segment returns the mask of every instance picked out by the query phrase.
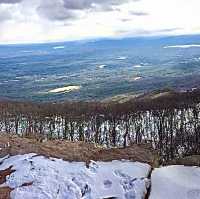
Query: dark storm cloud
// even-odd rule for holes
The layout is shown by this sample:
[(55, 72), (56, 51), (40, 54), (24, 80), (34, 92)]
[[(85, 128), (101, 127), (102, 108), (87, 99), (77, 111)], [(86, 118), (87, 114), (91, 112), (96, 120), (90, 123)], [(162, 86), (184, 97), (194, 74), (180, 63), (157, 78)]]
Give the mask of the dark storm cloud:
[(5, 4), (13, 4), (21, 2), (23, 0), (0, 0), (0, 4), (4, 3)]
[(40, 6), (39, 6), (37, 10), (40, 16), (42, 16), (50, 20), (56, 20), (60, 21), (65, 20), (69, 20), (73, 19), (78, 18), (80, 13), (78, 12), (81, 11), (88, 10), (96, 12), (101, 11), (105, 12), (110, 11), (116, 10), (116, 8), (115, 7), (130, 1), (137, 1), (135, 0), (50, 0), (46, 1), (42, 1)]

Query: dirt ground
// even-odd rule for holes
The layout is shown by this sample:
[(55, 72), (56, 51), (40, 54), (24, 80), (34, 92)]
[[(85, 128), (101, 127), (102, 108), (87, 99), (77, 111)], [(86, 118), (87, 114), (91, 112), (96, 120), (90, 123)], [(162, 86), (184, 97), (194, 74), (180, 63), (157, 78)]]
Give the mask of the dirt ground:
[(125, 159), (133, 161), (138, 161), (150, 164), (150, 165), (154, 165), (156, 160), (155, 159), (155, 153), (149, 146), (144, 144), (138, 145), (133, 145), (129, 147), (125, 148), (121, 148), (107, 149), (100, 147), (96, 146), (93, 144), (81, 142), (73, 142), (58, 140), (48, 141), (41, 143), (34, 139), (21, 138), (14, 136), (9, 137), (7, 136), (0, 136), (0, 157), (3, 157), (8, 154), (13, 155), (23, 154), (30, 153), (36, 153), (39, 155), (43, 155), (48, 157), (52, 157), (61, 158), (67, 161), (76, 161), (87, 162), (91, 160), (98, 161), (109, 161), (116, 160)]

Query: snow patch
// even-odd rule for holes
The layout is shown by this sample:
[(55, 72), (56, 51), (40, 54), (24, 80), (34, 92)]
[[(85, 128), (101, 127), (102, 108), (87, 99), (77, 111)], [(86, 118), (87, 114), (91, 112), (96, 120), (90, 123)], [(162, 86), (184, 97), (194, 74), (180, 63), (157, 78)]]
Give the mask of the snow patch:
[(200, 46), (199, 44), (193, 44), (189, 45), (178, 45), (168, 46), (163, 47), (165, 48), (199, 48)]
[(137, 81), (142, 79), (142, 77), (138, 77), (140, 76), (133, 78), (134, 81)]
[(108, 65), (99, 65), (98, 68), (102, 69), (106, 67)]
[(195, 167), (177, 166), (167, 166), (169, 167), (158, 168), (160, 169), (155, 169), (152, 173), (151, 182), (152, 186), (151, 190), (150, 199), (178, 199), (176, 198), (185, 199), (200, 199), (200, 168)]
[(115, 58), (118, 60), (126, 60), (128, 58), (124, 56), (120, 56), (120, 57)]
[(56, 46), (52, 48), (56, 50), (59, 49), (64, 49), (66, 47), (64, 46)]
[(141, 65), (137, 64), (139, 65), (135, 65), (132, 67), (137, 68), (141, 68), (143, 66)]
[[(35, 154), (27, 154), (23, 155), (13, 156), (4, 160), (0, 166), (0, 170), (4, 170), (12, 166), (12, 170), (17, 170), (7, 177), (4, 185), (14, 189), (11, 193), (11, 199), (22, 199), (26, 198), (31, 199), (35, 198), (46, 199), (93, 199), (106, 198), (110, 197), (124, 199), (142, 199), (145, 195), (150, 182), (147, 178), (151, 168), (149, 165), (137, 162), (123, 161), (99, 162), (91, 161), (88, 168), (83, 162), (69, 162), (54, 158), (49, 159), (43, 156), (38, 156)], [(26, 183), (29, 183), (29, 186), (21, 186)]]
[(54, 89), (48, 91), (48, 93), (66, 93), (77, 90), (80, 90), (81, 86), (65, 86), (67, 87), (63, 87)]

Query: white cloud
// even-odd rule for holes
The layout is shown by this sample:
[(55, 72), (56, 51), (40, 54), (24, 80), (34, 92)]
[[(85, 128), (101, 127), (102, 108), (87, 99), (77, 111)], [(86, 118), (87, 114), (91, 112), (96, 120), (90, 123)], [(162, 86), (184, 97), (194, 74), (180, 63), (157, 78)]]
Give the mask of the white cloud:
[(134, 0), (121, 1), (113, 0), (60, 0), (49, 0), (45, 1), (41, 0), (11, 0), (6, 2), (5, 0), (0, 0), (0, 43), (13, 43), (36, 42), (44, 42), (69, 40), (84, 39), (102, 37), (117, 37), (143, 35), (172, 34), (196, 34), (200, 33), (200, 27), (199, 23), (200, 17), (199, 9), (200, 5), (200, 0)]

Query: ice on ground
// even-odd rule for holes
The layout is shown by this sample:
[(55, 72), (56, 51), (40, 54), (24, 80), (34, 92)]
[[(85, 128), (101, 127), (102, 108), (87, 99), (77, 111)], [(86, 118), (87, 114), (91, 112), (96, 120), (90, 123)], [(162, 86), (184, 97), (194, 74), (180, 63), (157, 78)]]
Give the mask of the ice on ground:
[(17, 170), (6, 177), (6, 181), (3, 185), (14, 189), (11, 193), (11, 199), (33, 199), (37, 198), (44, 199), (99, 199), (112, 197), (122, 199), (143, 199), (147, 191), (147, 187), (149, 186), (149, 180), (146, 178), (150, 171), (151, 167), (147, 164), (136, 162), (125, 161), (97, 162), (91, 161), (88, 167), (82, 162), (69, 162), (53, 158), (47, 158), (43, 156), (38, 156), (35, 154), (28, 154), (24, 155), (19, 155), (5, 158), (0, 166), (0, 170), (4, 170), (12, 166), (12, 170)]
[(195, 167), (177, 166), (167, 166), (169, 167), (158, 168), (160, 169), (155, 169), (152, 174), (151, 181), (152, 186), (151, 189), (150, 199), (200, 199), (200, 168)]

